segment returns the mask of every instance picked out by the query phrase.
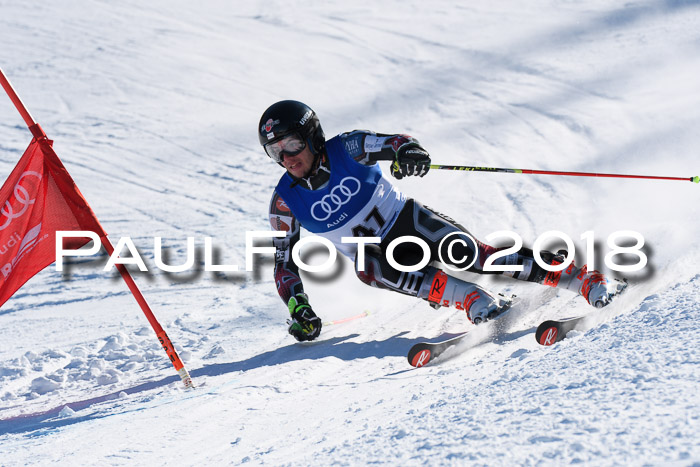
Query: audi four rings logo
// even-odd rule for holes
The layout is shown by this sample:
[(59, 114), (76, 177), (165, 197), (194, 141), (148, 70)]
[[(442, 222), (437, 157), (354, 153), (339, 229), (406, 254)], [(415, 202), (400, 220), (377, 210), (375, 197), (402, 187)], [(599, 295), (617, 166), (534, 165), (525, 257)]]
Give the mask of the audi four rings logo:
[(338, 211), (341, 207), (350, 201), (350, 199), (360, 191), (361, 185), (359, 180), (353, 177), (346, 177), (341, 180), (340, 184), (334, 187), (329, 194), (324, 196), (321, 200), (314, 203), (311, 208), (311, 214), (314, 219), (318, 221), (325, 221), (334, 213)]
[(21, 207), (16, 213), (11, 202), (12, 198), (8, 199), (0, 210), (0, 221), (4, 216), (5, 220), (0, 225), (0, 232), (9, 226), (13, 219), (17, 218), (23, 215), (31, 204), (35, 203), (35, 199), (30, 199), (29, 191), (23, 186), (21, 184), (23, 179), (29, 176), (35, 176), (39, 181), (43, 178), (40, 173), (32, 171), (25, 171), (20, 177), (13, 190), (14, 198), (20, 203)]

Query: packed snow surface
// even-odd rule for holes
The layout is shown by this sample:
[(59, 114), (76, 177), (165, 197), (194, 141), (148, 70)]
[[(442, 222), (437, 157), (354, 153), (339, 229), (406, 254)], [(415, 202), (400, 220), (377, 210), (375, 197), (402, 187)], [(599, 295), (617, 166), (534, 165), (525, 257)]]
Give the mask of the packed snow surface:
[[(425, 178), (396, 181), (399, 189), (458, 220), (480, 239), (500, 230), (516, 231), (529, 246), (543, 233), (556, 229), (574, 239), (578, 264), (586, 260), (585, 232), (594, 232), (596, 267), (606, 271), (607, 238), (615, 231), (634, 231), (643, 235), (648, 263), (641, 271), (625, 273), (631, 287), (615, 302), (599, 313), (572, 293), (491, 276), (464, 276), (495, 291), (518, 294), (521, 302), (500, 322), (473, 327), (459, 310), (434, 310), (418, 299), (369, 288), (356, 280), (351, 262), (340, 258), (333, 273), (303, 276), (314, 309), (327, 323), (369, 312), (366, 316), (325, 327), (318, 342), (298, 345), (286, 332), (287, 311), (275, 292), (270, 255), (263, 255), (251, 273), (245, 269), (245, 231), (269, 230), (266, 208), (282, 170), (264, 155), (255, 137), (258, 120), (265, 107), (281, 99), (298, 99), (316, 109), (328, 137), (355, 129), (408, 133), (419, 139), (438, 164), (689, 177), (700, 175), (700, 1), (368, 2), (9, 1), (0, 0), (0, 65), (42, 127), (113, 241), (130, 236), (150, 269), (133, 276), (192, 374), (197, 390), (185, 390), (145, 318), (116, 271), (103, 272), (106, 256), (77, 259), (63, 274), (49, 266), (0, 307), (0, 465), (140, 465), (297, 464), (637, 465), (697, 465), (700, 461), (700, 222), (700, 186), (688, 182), (432, 171)], [(32, 138), (9, 100), (0, 95), (0, 173), (8, 175)], [(405, 356), (412, 344), (467, 331), (471, 334), (457, 347), (422, 369), (410, 368)], [(591, 313), (587, 326), (552, 348), (537, 345), (533, 332), (540, 321)], [(154, 266), (154, 237), (162, 237), (168, 264), (185, 263), (188, 237), (195, 237), (198, 267), (183, 273), (164, 273)], [(239, 265), (241, 272), (207, 272), (201, 266), (205, 237), (212, 238), (217, 264)], [(635, 264), (635, 255), (615, 258)]]

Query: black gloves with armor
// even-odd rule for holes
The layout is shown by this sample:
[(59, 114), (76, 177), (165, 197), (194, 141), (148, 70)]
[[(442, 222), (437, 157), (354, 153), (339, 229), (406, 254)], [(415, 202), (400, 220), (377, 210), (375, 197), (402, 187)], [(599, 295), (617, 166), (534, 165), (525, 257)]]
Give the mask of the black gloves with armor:
[(287, 322), (288, 326), (288, 332), (298, 341), (311, 341), (318, 337), (321, 331), (322, 325), (321, 320), (316, 315), (309, 304), (307, 295), (303, 293), (299, 293), (289, 299), (288, 307), (291, 317)]
[(397, 179), (401, 179), (406, 176), (418, 176), (422, 177), (429, 171), (431, 161), (429, 153), (416, 142), (409, 142), (400, 146), (396, 152), (395, 160), (391, 167), (391, 175)]

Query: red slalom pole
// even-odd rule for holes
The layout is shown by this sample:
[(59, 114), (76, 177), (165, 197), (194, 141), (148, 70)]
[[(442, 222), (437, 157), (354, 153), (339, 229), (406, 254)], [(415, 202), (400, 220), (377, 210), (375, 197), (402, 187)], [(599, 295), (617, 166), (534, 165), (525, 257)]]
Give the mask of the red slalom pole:
[(22, 102), (9, 81), (5, 76), (1, 67), (0, 70), (0, 83), (26, 123), (33, 136), (39, 140), (47, 138), (46, 134), (36, 121), (33, 118)]
[[(186, 388), (193, 388), (194, 384), (188, 372), (167, 335), (151, 310), (127, 269), (123, 264), (116, 264), (117, 268), (126, 284), (139, 305), (156, 334), (158, 339), (184, 384)], [(17, 109), (35, 138), (40, 142), (46, 143), (43, 149), (51, 152), (58, 159), (44, 131), (31, 115), (0, 68), (0, 83)], [(110, 256), (115, 251), (111, 242), (107, 237), (103, 230), (100, 236), (102, 245)]]
[[(156, 334), (158, 339), (171, 362), (181, 378), (186, 388), (193, 388), (194, 384), (188, 372), (176, 351), (172, 343), (153, 313), (145, 299), (127, 269), (123, 264), (115, 264), (127, 286), (136, 300)], [(114, 253), (114, 248), (110, 240), (105, 236), (101, 236), (101, 242), (110, 257)]]
[(700, 176), (690, 177), (675, 177), (653, 176), (639, 175), (617, 174), (594, 173), (582, 172), (550, 171), (542, 170), (517, 169), (503, 168), (483, 167), (444, 165), (430, 165), (430, 169), (466, 171), (491, 172), (496, 173), (513, 173), (530, 174), (553, 175), (591, 177), (624, 178), (642, 179), (663, 180), (688, 181), (696, 183), (700, 183)]

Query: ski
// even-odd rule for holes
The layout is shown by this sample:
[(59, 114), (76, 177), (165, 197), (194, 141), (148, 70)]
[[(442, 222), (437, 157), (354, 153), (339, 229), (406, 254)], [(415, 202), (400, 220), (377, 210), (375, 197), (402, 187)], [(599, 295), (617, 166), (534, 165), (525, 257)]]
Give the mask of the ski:
[[(576, 317), (562, 320), (548, 320), (541, 323), (537, 328), (535, 335), (537, 342), (544, 346), (550, 346), (562, 340), (566, 337), (567, 333), (578, 328), (589, 315)], [(624, 285), (610, 298), (614, 299), (627, 289), (628, 283), (624, 279)]]
[[(468, 332), (463, 332), (446, 340), (435, 342), (421, 342), (412, 346), (408, 353), (407, 357), (408, 363), (417, 368), (424, 366), (437, 357), (456, 344), (462, 339), (468, 335)], [(516, 301), (516, 295), (508, 297), (508, 303), (501, 309), (497, 315), (490, 318), (487, 322), (481, 325), (488, 325), (488, 323), (497, 319), (505, 315), (507, 311), (511, 310)]]
[(550, 346), (564, 339), (569, 331), (573, 330), (584, 320), (586, 316), (582, 316), (563, 320), (548, 320), (541, 323), (536, 330), (535, 337), (538, 343), (544, 346)]
[(418, 343), (412, 346), (407, 355), (408, 360), (411, 365), (417, 368), (425, 365), (451, 347), (457, 343), (469, 333), (465, 332), (454, 337), (444, 341), (434, 343), (424, 342)]

